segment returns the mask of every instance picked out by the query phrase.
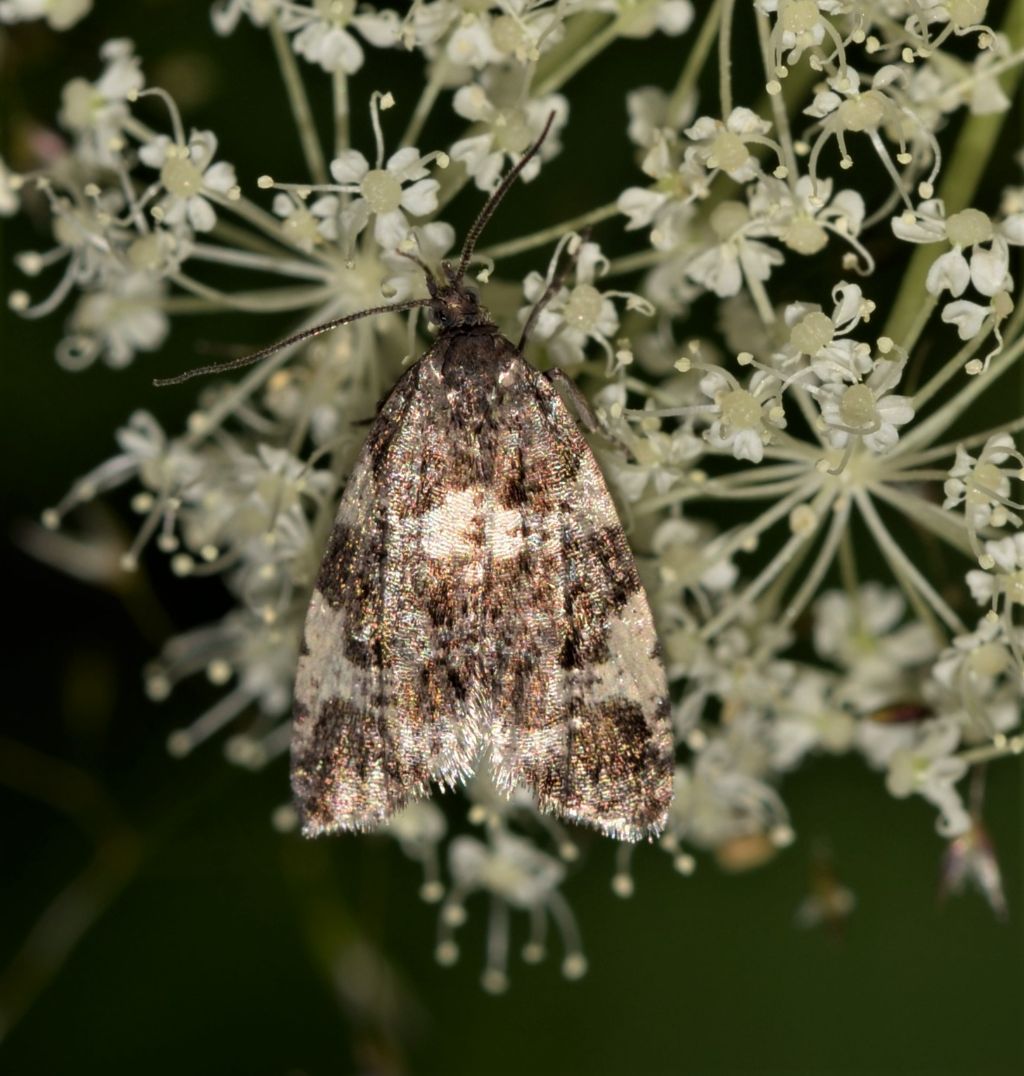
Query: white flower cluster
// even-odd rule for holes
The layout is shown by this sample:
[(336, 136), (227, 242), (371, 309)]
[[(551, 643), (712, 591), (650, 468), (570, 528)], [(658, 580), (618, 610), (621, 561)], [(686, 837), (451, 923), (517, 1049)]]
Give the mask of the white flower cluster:
[[(524, 322), (567, 243), (579, 252), (574, 271), (535, 323), (534, 357), (585, 382), (610, 437), (597, 446), (637, 548), (667, 657), (679, 750), (674, 808), (662, 845), (683, 874), (707, 851), (727, 870), (755, 866), (795, 839), (780, 790), (784, 776), (814, 752), (860, 754), (894, 797), (924, 796), (951, 844), (945, 875), (950, 888), (973, 878), (999, 911), (1003, 897), (978, 795), (965, 804), (961, 786), (989, 762), (1024, 751), (1024, 459), (1016, 439), (1024, 418), (985, 423), (975, 402), (992, 386), (1022, 375), (1024, 312), (1010, 251), (1024, 242), (1024, 186), (1009, 187), (985, 210), (972, 205), (980, 155), (995, 153), (992, 122), (1012, 106), (1024, 53), (986, 20), (986, 1), (857, 3), (844, 0), (758, 0), (707, 6), (674, 87), (622, 87), (627, 105), (604, 118), (635, 146), (639, 176), (609, 204), (476, 253), (485, 280), (502, 257), (558, 243), (546, 273), (495, 286), (499, 319)], [(146, 80), (130, 41), (107, 42), (98, 78), (68, 82), (59, 119), (68, 141), (62, 157), (23, 174), (0, 161), (0, 214), (31, 198), (50, 207), (53, 246), (17, 256), (25, 276), (55, 280), (44, 299), (14, 290), (10, 305), (28, 318), (48, 315), (72, 301), (57, 361), (74, 370), (100, 358), (116, 367), (163, 345), (175, 316), (220, 310), (295, 311), (297, 329), (424, 291), (416, 258), (435, 266), (456, 240), (440, 215), (463, 186), (489, 191), (553, 116), (551, 133), (522, 178), (539, 184), (570, 120), (572, 76), (620, 39), (689, 32), (696, 8), (685, 0), (417, 0), (400, 11), (341, 0), (219, 0), (213, 26), (224, 35), (246, 20), (272, 36), (306, 159), (303, 174), (241, 190), (229, 162), (232, 132), (186, 131), (173, 100)], [(234, 724), (225, 749), (235, 762), (257, 768), (287, 750), (293, 672), (303, 613), (339, 490), (375, 404), (416, 345), (415, 322), (390, 315), (275, 354), (236, 382), (204, 388), (183, 432), (165, 433), (152, 415), (137, 412), (118, 434), (119, 453), (79, 480), (43, 521), (54, 528), (78, 504), (130, 481), (142, 525), (121, 564), (133, 570), (151, 540), (181, 577), (220, 576), (238, 604), (224, 620), (171, 640), (146, 675), (154, 699), (202, 670), (224, 693), (194, 724), (169, 739), (178, 755)], [(512, 910), (528, 913), (527, 961), (543, 956), (548, 922), (562, 935), (568, 977), (586, 968), (572, 915), (560, 891), (577, 846), (524, 796), (502, 801), (483, 776), (470, 787), (468, 815), (483, 836), (449, 835), (450, 822), (434, 803), (414, 804), (386, 830), (424, 869), (423, 897), (440, 903), (439, 961), (453, 961), (466, 897), (481, 889), (492, 897), (484, 987), (505, 987)], [(418, 101), (397, 103), (384, 89), (369, 97), (373, 145), (348, 144), (348, 77), (394, 48), (419, 52), (426, 72)], [(756, 39), (764, 101), (734, 102), (731, 62), (739, 32)], [(326, 152), (311, 121), (303, 64), (330, 74), (335, 142)], [(63, 29), (89, 6), (5, 0), (0, 22), (41, 16)], [(420, 133), (438, 109), (466, 127), (446, 146), (419, 152)], [(633, 253), (611, 260), (587, 229), (616, 222), (637, 241)], [(166, 131), (146, 124), (134, 104), (145, 95), (162, 101)], [(252, 274), (253, 287), (225, 291), (216, 280), (223, 267)], [(612, 885), (624, 897), (634, 889), (625, 849)], [(699, 96), (703, 68), (718, 59), (717, 95)], [(882, 261), (896, 292), (873, 278)]]

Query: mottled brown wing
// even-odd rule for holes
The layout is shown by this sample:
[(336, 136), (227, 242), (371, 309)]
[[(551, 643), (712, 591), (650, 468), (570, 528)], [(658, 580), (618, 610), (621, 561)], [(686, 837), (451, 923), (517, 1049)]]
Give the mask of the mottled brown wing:
[(666, 679), (650, 611), (632, 554), (594, 456), (569, 412), (547, 379), (522, 362), (519, 368), (521, 391), (506, 399), (507, 416), (494, 477), (505, 519), (493, 532), (504, 541), (504, 555), (493, 557), (493, 581), (489, 590), (495, 700), (490, 736), (492, 764), (500, 788), (528, 787), (544, 810), (594, 827), (615, 838), (634, 841), (657, 834), (664, 827), (672, 794), (673, 752)]
[(412, 798), (427, 794), (431, 780), (453, 786), (468, 775), (486, 743), (500, 787), (523, 786), (533, 790), (542, 808), (629, 841), (653, 834), (663, 826), (671, 793), (672, 753), (665, 680), (649, 611), (630, 551), (591, 451), (549, 381), (531, 368), (502, 336), (487, 333), (447, 338), (404, 376), (381, 411), (347, 486), (310, 605), (297, 676), (292, 783), (305, 834), (376, 827)]
[(424, 545), (440, 540), (431, 530), (430, 499), (450, 467), (434, 377), (425, 388), (420, 384), (430, 360), (424, 359), (403, 376), (380, 411), (346, 487), (309, 606), (297, 673), (292, 748), (292, 786), (304, 833), (310, 836), (337, 830), (360, 830), (376, 827), (413, 798), (428, 794), (431, 780), (452, 786), (467, 776), (480, 747), (476, 700), (451, 673), (449, 655), (464, 645), (468, 623), (438, 623), (430, 610), (439, 583)]

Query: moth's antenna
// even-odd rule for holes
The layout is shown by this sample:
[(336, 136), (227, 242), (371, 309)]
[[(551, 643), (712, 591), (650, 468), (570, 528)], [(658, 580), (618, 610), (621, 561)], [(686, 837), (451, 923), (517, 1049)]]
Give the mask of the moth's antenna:
[(505, 195), (528, 162), (537, 154), (548, 134), (555, 118), (556, 113), (552, 110), (540, 135), (512, 168), (492, 194), (481, 210), (466, 237), (455, 277), (455, 281), (462, 280), (480, 235)]
[(245, 356), (225, 362), (196, 368), (171, 378), (154, 379), (153, 384), (157, 387), (165, 387), (180, 384), (196, 377), (237, 369), (251, 365), (272, 354), (286, 347), (320, 335), (335, 328), (369, 316), (391, 312), (400, 312), (411, 309), (430, 305), (431, 299), (415, 299), (368, 309), (338, 318), (295, 334), (272, 345)]

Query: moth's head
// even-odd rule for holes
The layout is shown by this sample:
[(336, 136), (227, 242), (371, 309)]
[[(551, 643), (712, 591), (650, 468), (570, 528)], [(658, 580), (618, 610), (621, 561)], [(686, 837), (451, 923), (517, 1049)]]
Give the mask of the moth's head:
[(441, 330), (481, 324), (490, 321), (486, 311), (480, 306), (477, 293), (459, 278), (448, 263), (443, 263), (442, 267), (446, 283), (440, 283), (428, 276), (427, 284), (431, 297), (429, 309), (432, 322)]

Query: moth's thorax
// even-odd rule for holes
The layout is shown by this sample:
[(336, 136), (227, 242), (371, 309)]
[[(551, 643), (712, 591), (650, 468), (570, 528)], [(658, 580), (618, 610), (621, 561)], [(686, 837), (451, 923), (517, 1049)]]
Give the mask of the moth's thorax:
[(432, 364), (436, 374), (448, 389), (471, 394), (462, 402), (465, 407), (483, 406), (485, 396), (490, 402), (487, 407), (497, 406), (504, 390), (520, 379), (524, 361), (515, 348), (500, 332), (492, 322), (488, 321), (473, 325), (466, 324), (443, 330), (434, 345)]

